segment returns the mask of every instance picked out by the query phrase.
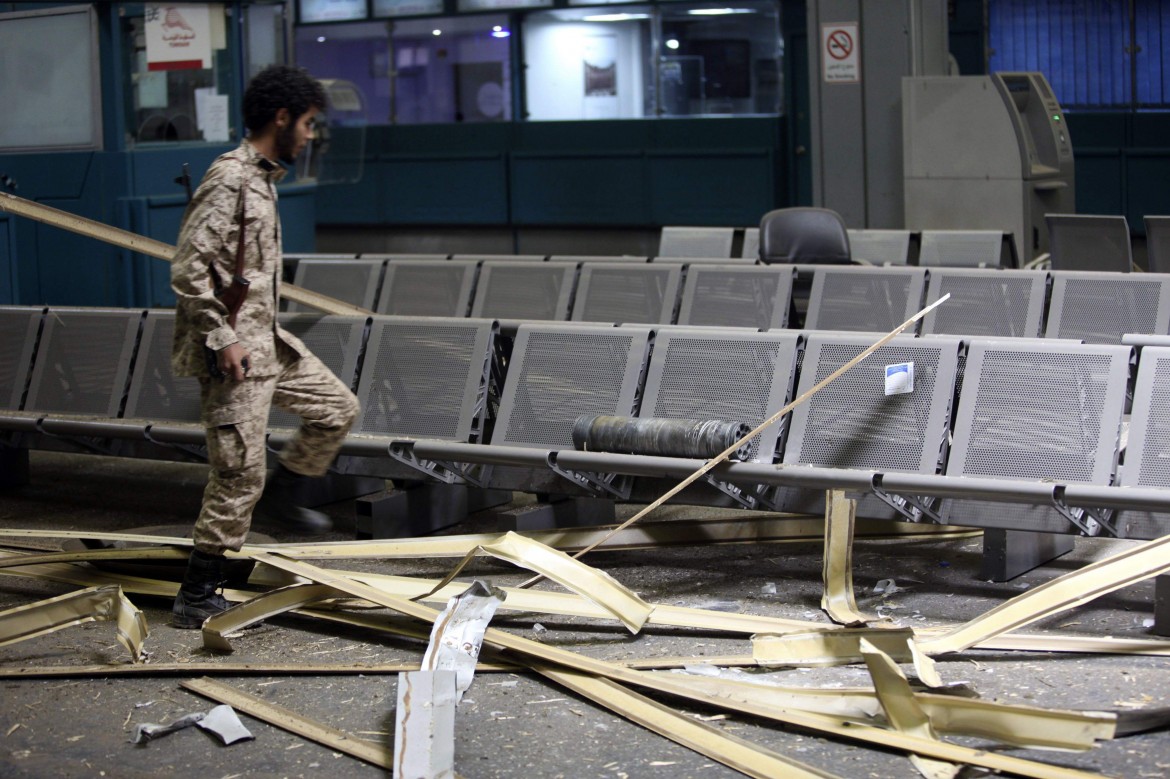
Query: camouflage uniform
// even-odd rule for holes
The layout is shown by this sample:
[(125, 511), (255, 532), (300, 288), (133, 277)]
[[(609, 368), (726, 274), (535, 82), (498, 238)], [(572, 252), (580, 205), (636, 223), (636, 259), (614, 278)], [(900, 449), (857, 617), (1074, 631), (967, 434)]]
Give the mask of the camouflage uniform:
[[(211, 555), (240, 549), (250, 525), (252, 511), (264, 488), (266, 458), (265, 435), (271, 403), (303, 418), (300, 429), (280, 454), (285, 468), (306, 476), (324, 475), (354, 420), (359, 406), (352, 392), (294, 336), (276, 324), (282, 266), (280, 229), (275, 186), (286, 171), (261, 155), (245, 139), (238, 148), (219, 157), (209, 169), (185, 214), (170, 280), (177, 299), (172, 368), (176, 376), (198, 376), (201, 385), (202, 421), (206, 428), (210, 473), (194, 535), (195, 548)], [(229, 283), (235, 271), (240, 187), (246, 185), (245, 275), (251, 283), (234, 329), (227, 323), (228, 310), (214, 294), (216, 280)], [(249, 369), (245, 381), (219, 380), (210, 377), (204, 347), (218, 351), (238, 341), (249, 354)]]

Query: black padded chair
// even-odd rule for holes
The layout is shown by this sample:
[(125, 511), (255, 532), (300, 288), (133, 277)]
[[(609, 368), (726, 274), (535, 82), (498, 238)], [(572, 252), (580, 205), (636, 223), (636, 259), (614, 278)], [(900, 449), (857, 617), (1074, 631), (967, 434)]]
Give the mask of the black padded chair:
[(760, 261), (766, 264), (776, 263), (851, 264), (851, 253), (846, 225), (839, 214), (829, 209), (805, 207), (795, 207), (770, 211), (763, 216), (760, 225)]

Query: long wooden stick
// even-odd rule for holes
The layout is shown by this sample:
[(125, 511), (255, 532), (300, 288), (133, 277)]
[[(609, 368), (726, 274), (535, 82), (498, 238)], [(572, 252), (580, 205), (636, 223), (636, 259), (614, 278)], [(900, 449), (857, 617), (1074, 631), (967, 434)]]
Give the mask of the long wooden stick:
[[(712, 459), (658, 499), (612, 530), (607, 535), (578, 552), (573, 557), (578, 558), (591, 551), (617, 533), (627, 528), (664, 503), (725, 460), (768, 427), (775, 423), (888, 342), (908, 327), (951, 297), (948, 293), (917, 313), (816, 384)], [(538, 575), (521, 584), (519, 588), (526, 588), (542, 580), (543, 576)]]
[[(172, 262), (176, 251), (175, 246), (144, 236), (7, 193), (0, 193), (0, 210), (22, 216), (62, 229), (99, 240), (130, 251)], [(330, 314), (349, 315), (368, 315), (372, 312), (354, 305), (290, 284), (281, 284), (281, 295), (287, 299), (310, 306)]]

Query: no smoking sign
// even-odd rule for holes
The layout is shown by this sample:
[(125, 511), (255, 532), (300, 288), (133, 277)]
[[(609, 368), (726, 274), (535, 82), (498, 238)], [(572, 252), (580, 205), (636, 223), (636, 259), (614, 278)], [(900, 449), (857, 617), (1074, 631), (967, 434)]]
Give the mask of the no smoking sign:
[(828, 83), (858, 83), (860, 79), (858, 23), (830, 23), (822, 25), (822, 33), (821, 56), (824, 81)]

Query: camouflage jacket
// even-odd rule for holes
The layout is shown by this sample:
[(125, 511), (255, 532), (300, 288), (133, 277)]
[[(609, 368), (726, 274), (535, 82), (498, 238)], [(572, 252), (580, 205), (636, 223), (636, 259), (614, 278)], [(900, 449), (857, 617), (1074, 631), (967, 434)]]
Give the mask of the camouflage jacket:
[[(209, 376), (204, 346), (217, 351), (239, 341), (250, 355), (250, 377), (274, 376), (279, 370), (275, 352), (277, 338), (303, 356), (308, 351), (301, 341), (278, 326), (276, 321), (282, 266), (280, 226), (275, 185), (285, 175), (285, 169), (261, 156), (246, 139), (238, 148), (217, 158), (208, 170), (185, 213), (180, 231), (178, 248), (171, 269), (171, 286), (177, 297), (175, 334), (172, 355), (172, 370), (176, 376)], [(229, 285), (235, 272), (238, 235), (240, 186), (245, 185), (245, 254), (244, 275), (250, 282), (247, 296), (239, 312), (234, 330), (228, 323), (228, 308), (214, 295), (217, 283)]]

